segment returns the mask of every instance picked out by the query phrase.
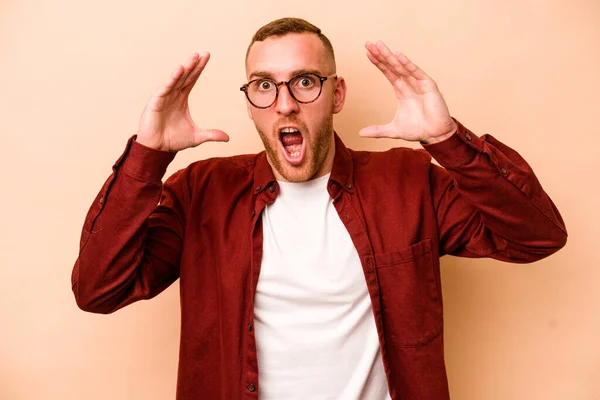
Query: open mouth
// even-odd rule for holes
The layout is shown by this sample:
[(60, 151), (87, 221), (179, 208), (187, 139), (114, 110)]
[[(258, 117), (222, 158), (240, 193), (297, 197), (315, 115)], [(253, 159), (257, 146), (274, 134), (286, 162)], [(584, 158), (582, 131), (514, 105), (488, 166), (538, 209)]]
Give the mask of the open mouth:
[(286, 127), (279, 130), (280, 141), (282, 149), (281, 149), (285, 159), (292, 165), (297, 165), (301, 164), (304, 158), (305, 150), (305, 145), (302, 133), (297, 127)]

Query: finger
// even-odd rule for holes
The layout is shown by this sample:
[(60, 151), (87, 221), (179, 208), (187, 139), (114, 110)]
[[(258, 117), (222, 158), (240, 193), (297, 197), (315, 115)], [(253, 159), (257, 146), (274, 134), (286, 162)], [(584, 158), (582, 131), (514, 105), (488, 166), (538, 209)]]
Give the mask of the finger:
[(392, 65), (388, 59), (376, 45), (368, 41), (366, 45), (368, 52), (369, 58), (373, 64), (383, 72), (383, 68), (388, 70), (397, 75), (410, 76), (410, 72), (404, 68), (400, 62), (396, 60), (395, 65)]
[(184, 70), (180, 64), (171, 74), (169, 78), (163, 86), (157, 91), (156, 96), (160, 97), (164, 96), (171, 92), (174, 87), (179, 80)]
[(398, 79), (400, 79), (399, 75), (395, 72), (389, 69), (386, 64), (382, 63), (379, 59), (375, 57), (372, 53), (368, 52), (367, 56), (372, 63), (377, 67), (392, 84), (395, 84)]
[(415, 64), (408, 59), (403, 53), (398, 51), (390, 56), (398, 60), (405, 70), (409, 71), (410, 75), (416, 79), (421, 80), (430, 79), (430, 77)]
[[(419, 92), (422, 90), (419, 84), (419, 79), (416, 78), (411, 74), (410, 78), (404, 80), (407, 84), (411, 86), (415, 91)], [(393, 53), (396, 55), (402, 54), (403, 53), (397, 52)]]
[(390, 137), (390, 125), (389, 124), (385, 125), (376, 125), (370, 126), (363, 128), (359, 131), (359, 136), (365, 138), (377, 138)]
[(382, 62), (379, 59), (372, 51), (367, 51), (367, 56), (372, 63), (383, 72), (387, 71), (391, 70)]
[(222, 142), (228, 142), (230, 138), (224, 131), (215, 129), (204, 129), (198, 128), (195, 133), (196, 143), (199, 144), (209, 141)]
[(378, 60), (386, 66), (392, 71), (399, 75), (407, 77), (411, 76), (411, 74), (398, 59), (382, 41), (378, 40), (376, 44), (373, 47), (373, 53)]
[(205, 51), (198, 61), (197, 65), (195, 67), (188, 76), (185, 81), (181, 87), (182, 90), (191, 90), (194, 85), (203, 71), (208, 62), (210, 58), (210, 53), (206, 52)]
[(200, 58), (198, 53), (194, 52), (187, 61), (184, 65), (184, 72), (180, 78), (175, 86), (176, 89), (181, 89), (187, 78), (194, 69), (198, 63)]
[(187, 74), (186, 71), (186, 67), (193, 63), (195, 58), (197, 57), (197, 53), (194, 53), (188, 60), (185, 66), (180, 65), (175, 68), (170, 77), (162, 88), (157, 92), (157, 96), (160, 97), (165, 96), (170, 93), (173, 89), (178, 87), (182, 82), (185, 78)]

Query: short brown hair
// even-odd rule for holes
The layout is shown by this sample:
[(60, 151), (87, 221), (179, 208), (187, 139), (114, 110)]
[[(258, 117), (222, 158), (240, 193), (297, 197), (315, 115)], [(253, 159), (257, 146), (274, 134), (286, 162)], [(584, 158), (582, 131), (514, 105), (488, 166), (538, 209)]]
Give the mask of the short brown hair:
[(336, 66), (333, 46), (328, 38), (322, 33), (321, 29), (303, 19), (287, 17), (285, 18), (277, 19), (261, 27), (254, 35), (246, 53), (246, 61), (253, 44), (258, 41), (263, 41), (270, 37), (278, 37), (293, 33), (311, 33), (316, 35), (324, 45), (326, 56), (330, 56), (332, 61), (334, 70)]

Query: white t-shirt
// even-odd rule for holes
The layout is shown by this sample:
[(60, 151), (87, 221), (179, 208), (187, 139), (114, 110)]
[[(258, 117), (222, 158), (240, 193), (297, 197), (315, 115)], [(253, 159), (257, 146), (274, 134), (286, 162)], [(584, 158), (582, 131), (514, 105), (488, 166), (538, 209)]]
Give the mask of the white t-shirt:
[(262, 265), (255, 298), (255, 327), (258, 355), (260, 400), (353, 399), (390, 400), (371, 303), (359, 257), (348, 233), (338, 215), (326, 187), (329, 175), (309, 181), (300, 183), (279, 182), (281, 191), (274, 204), (267, 206), (262, 215), (264, 239)]

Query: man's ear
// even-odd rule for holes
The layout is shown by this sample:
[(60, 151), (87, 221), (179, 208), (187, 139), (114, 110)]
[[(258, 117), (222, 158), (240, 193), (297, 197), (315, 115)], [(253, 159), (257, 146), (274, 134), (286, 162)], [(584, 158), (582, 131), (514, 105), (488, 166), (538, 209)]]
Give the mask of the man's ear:
[(335, 87), (334, 91), (333, 112), (335, 114), (339, 113), (342, 109), (344, 105), (347, 91), (346, 83), (343, 77), (338, 76), (334, 83)]

